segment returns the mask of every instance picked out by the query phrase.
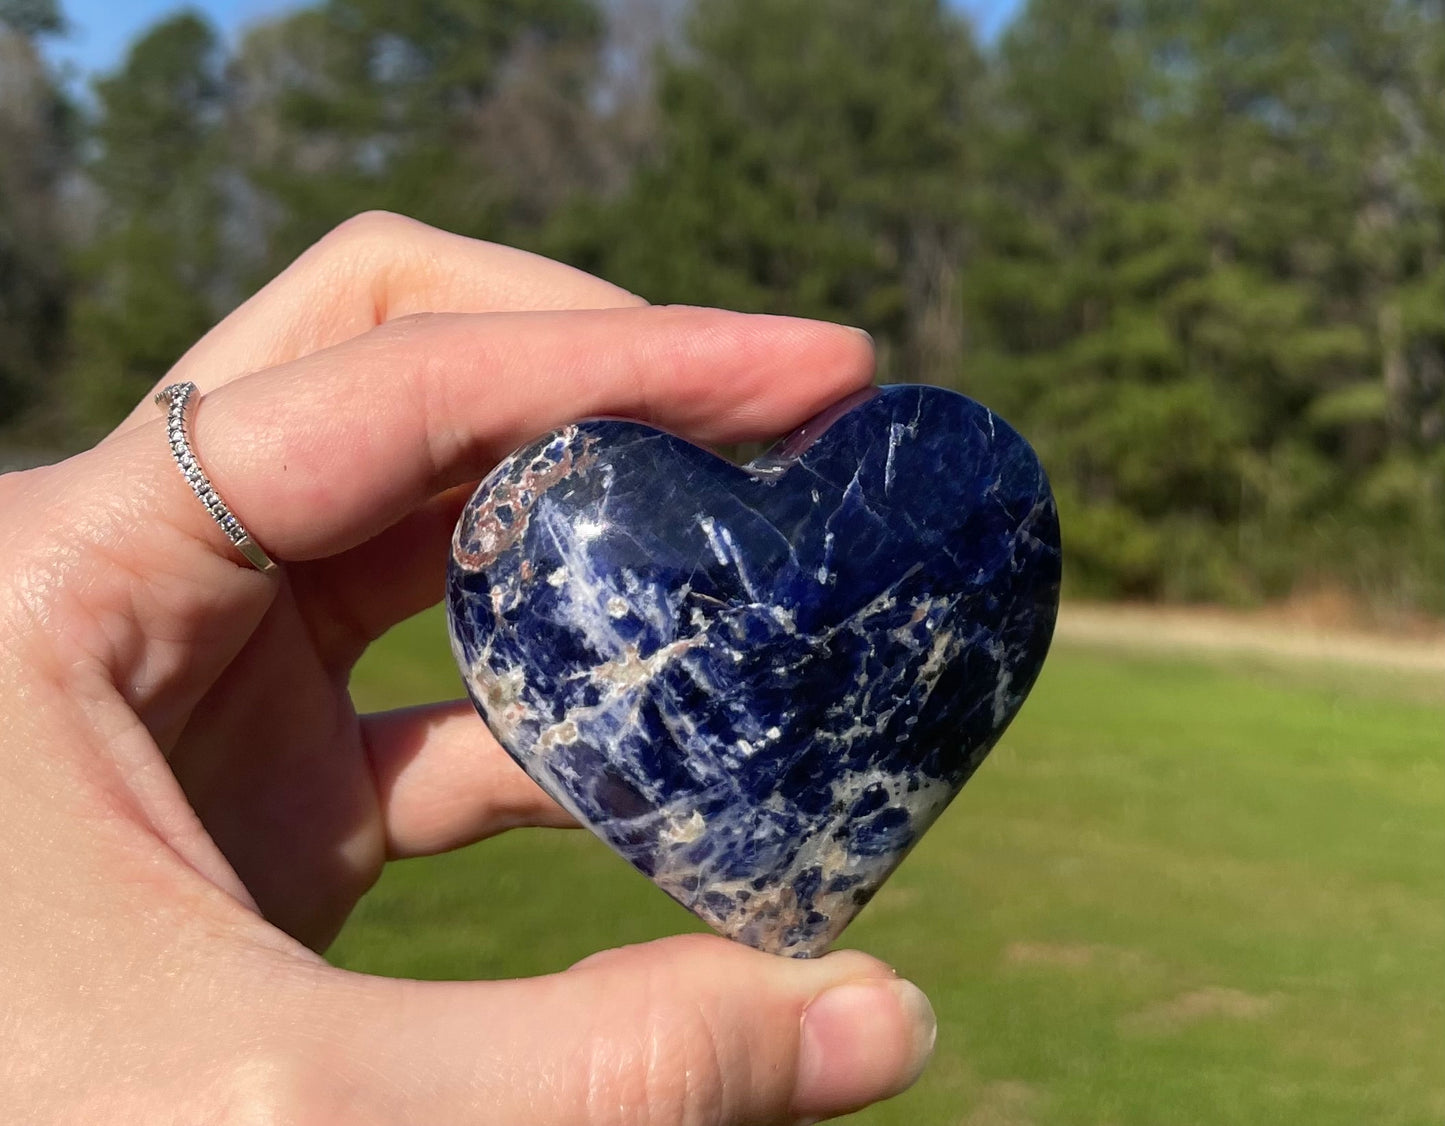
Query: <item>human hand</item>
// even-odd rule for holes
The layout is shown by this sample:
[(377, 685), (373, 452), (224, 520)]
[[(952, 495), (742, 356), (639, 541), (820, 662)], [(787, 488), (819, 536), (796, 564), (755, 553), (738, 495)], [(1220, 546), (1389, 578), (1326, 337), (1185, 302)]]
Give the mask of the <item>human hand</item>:
[(921, 994), (873, 959), (846, 951), (809, 963), (774, 958), (713, 937), (688, 936), (600, 954), (548, 978), (504, 982), (402, 982), (339, 971), (318, 957), (387, 859), (443, 851), (519, 825), (566, 825), (570, 821), (502, 752), (466, 703), (358, 717), (347, 693), (348, 674), (365, 647), (391, 625), (441, 598), (449, 535), (470, 481), (524, 440), (575, 417), (605, 413), (641, 417), (704, 442), (776, 435), (871, 378), (872, 350), (861, 333), (807, 321), (650, 306), (597, 279), (520, 252), (449, 236), (392, 216), (363, 216), (332, 234), (194, 347), (167, 377), (200, 385), (193, 443), (219, 493), (282, 569), (265, 576), (244, 565), (172, 464), (161, 416), (148, 401), (100, 445), (57, 466), (0, 477), (0, 902), (9, 933), (0, 949), (0, 1108), (23, 1123), (576, 1124), (580, 1126), (773, 1123), (830, 1116), (893, 1094), (913, 1080), (932, 1046), (932, 1017)]

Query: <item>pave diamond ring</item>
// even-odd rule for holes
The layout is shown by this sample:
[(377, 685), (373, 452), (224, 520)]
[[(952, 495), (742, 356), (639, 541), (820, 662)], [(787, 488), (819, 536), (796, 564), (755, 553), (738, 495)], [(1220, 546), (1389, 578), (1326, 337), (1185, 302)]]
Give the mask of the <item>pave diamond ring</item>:
[(192, 490), (221, 529), (249, 563), (262, 572), (272, 572), (278, 566), (251, 537), (216, 491), (203, 469), (191, 446), (189, 427), (196, 406), (201, 396), (195, 383), (187, 381), (168, 385), (155, 395), (155, 403), (167, 413), (167, 435), (174, 459)]

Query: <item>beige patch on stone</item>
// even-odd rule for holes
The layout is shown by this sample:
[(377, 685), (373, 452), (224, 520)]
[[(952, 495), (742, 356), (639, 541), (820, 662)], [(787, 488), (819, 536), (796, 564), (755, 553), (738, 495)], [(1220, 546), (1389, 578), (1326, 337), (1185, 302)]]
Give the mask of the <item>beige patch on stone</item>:
[(1166, 1032), (1193, 1025), (1204, 1019), (1252, 1021), (1266, 1017), (1279, 1007), (1282, 998), (1277, 994), (1260, 995), (1228, 987), (1211, 986), (1181, 994), (1173, 999), (1150, 1006), (1122, 1019), (1121, 1026), (1128, 1031)]
[(1043, 1096), (1035, 1086), (1019, 1080), (998, 1080), (985, 1085), (974, 1107), (961, 1121), (960, 1126), (1034, 1126), (1036, 1113)]

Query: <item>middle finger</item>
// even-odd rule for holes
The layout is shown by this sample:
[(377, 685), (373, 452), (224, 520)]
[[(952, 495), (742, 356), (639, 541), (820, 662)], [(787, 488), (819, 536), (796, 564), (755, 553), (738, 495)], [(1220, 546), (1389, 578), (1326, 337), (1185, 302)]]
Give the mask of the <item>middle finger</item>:
[[(646, 305), (640, 297), (577, 269), (522, 250), (452, 234), (392, 213), (368, 212), (342, 223), (195, 344), (156, 387), (183, 380), (194, 382), (205, 393), (247, 373), (287, 363), (355, 337), (389, 321), (420, 312), (474, 313), (608, 308)], [(117, 430), (127, 429), (154, 416), (148, 396)]]

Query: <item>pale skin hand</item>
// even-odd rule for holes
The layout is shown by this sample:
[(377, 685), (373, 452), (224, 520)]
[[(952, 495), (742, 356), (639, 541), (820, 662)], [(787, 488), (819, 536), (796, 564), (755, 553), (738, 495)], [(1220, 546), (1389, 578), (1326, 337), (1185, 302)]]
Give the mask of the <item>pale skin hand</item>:
[(609, 284), (548, 261), (380, 214), (346, 223), (194, 347), (165, 380), (194, 379), (204, 393), (193, 435), (215, 485), (283, 569), (265, 577), (241, 563), (171, 463), (160, 412), (147, 402), (96, 448), (54, 467), (0, 477), (0, 969), (0, 1102), (8, 1120), (36, 1123), (665, 1126), (788, 1122), (831, 1116), (898, 1092), (918, 1074), (932, 1041), (932, 1019), (923, 996), (877, 961), (850, 951), (797, 963), (695, 935), (604, 953), (551, 977), (520, 981), (427, 983), (373, 978), (332, 969), (318, 956), (387, 859), (442, 851), (520, 825), (568, 825), (570, 820), (507, 759), (465, 703), (358, 717), (347, 694), (348, 671), (372, 639), (440, 597), (450, 530), (470, 482), (522, 441), (576, 417), (606, 413), (642, 418), (707, 443), (775, 435), (870, 380), (872, 349), (863, 335), (822, 323), (650, 306)]

